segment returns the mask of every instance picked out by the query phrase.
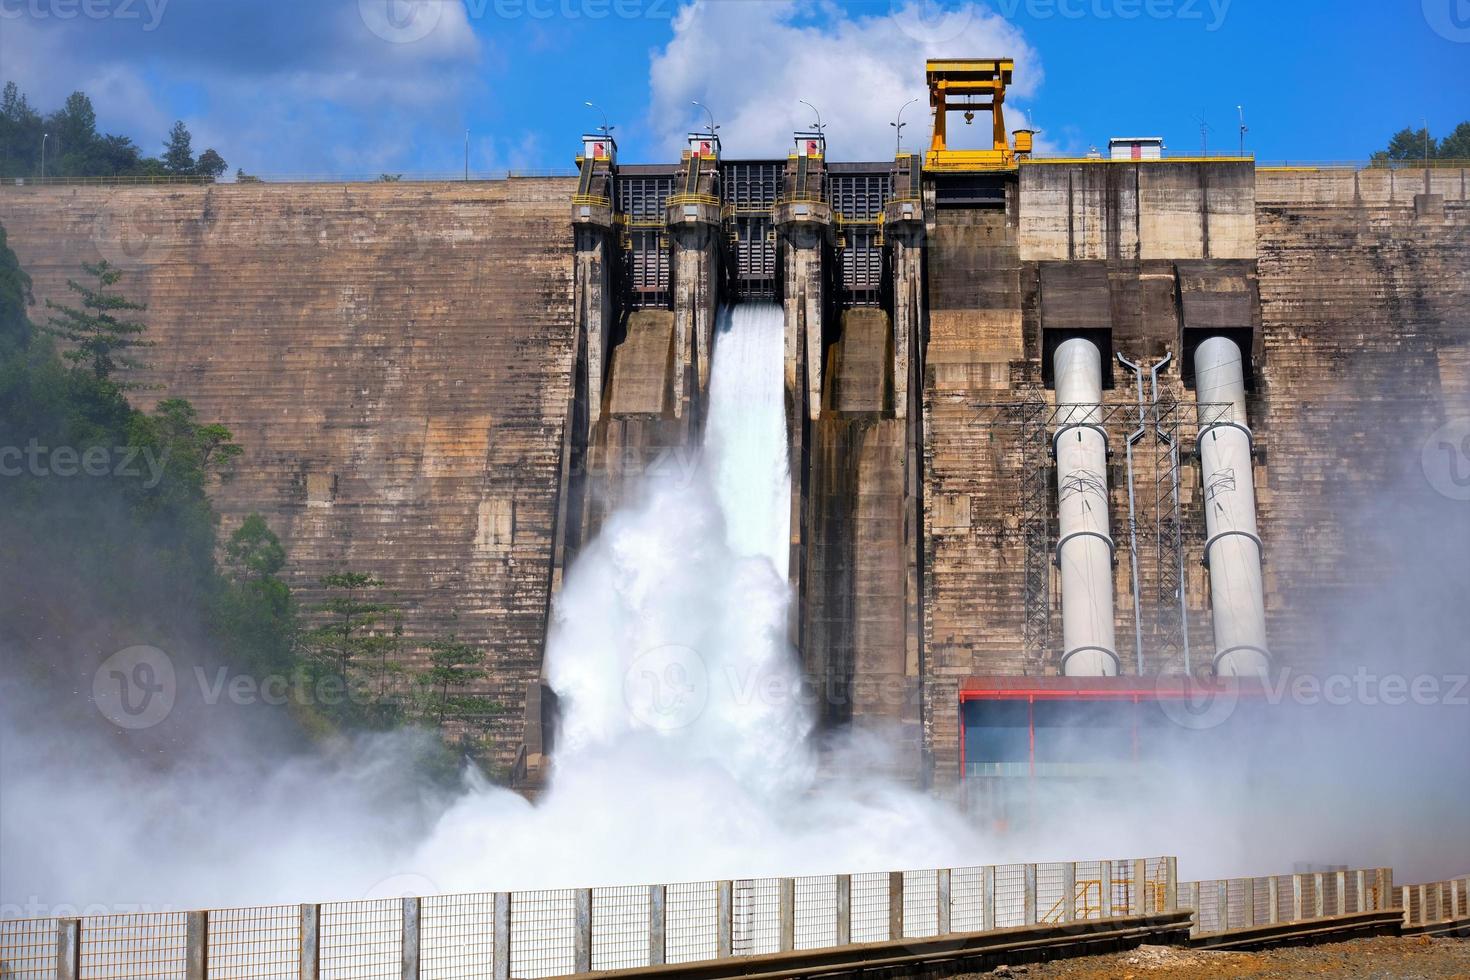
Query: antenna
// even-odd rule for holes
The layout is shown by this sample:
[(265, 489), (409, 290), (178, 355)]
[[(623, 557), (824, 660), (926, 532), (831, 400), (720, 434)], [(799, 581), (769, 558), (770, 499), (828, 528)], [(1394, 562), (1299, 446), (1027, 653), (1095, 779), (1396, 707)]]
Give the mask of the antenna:
[(1240, 156), (1245, 157), (1245, 136), (1248, 130), (1243, 113), (1243, 106), (1237, 105), (1239, 117), (1240, 151)]
[(1201, 137), (1201, 156), (1208, 156), (1208, 134), (1211, 127), (1204, 117), (1202, 109), (1201, 113), (1195, 117), (1199, 124)]

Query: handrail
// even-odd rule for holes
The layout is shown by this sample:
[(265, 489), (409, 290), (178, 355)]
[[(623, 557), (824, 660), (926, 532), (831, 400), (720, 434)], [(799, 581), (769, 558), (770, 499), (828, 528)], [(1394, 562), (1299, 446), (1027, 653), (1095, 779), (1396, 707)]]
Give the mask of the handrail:
[(666, 201), (666, 205), (680, 205), (689, 204), (708, 205), (717, 207), (721, 206), (721, 201), (717, 196), (699, 193), (677, 193), (669, 196)]

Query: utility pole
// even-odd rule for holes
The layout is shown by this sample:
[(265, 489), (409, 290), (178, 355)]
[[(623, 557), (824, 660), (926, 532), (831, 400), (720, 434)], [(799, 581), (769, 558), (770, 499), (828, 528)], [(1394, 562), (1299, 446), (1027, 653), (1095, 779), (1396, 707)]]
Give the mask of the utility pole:
[(902, 121), (902, 116), (904, 111), (907, 107), (916, 103), (921, 100), (916, 98), (908, 101), (901, 107), (894, 122), (890, 122), (890, 126), (895, 127), (896, 144), (895, 157), (902, 155), (902, 130), (907, 124)]

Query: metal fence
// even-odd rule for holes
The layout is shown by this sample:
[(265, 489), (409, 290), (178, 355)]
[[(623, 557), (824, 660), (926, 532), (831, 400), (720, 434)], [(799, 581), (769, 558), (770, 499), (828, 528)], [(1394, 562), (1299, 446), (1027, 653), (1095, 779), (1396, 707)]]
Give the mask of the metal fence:
[(1255, 927), (1304, 921), (1365, 912), (1382, 911), (1393, 906), (1392, 871), (1386, 867), (1249, 878), (1217, 879), (1179, 883), (1178, 906), (1195, 911), (1191, 926), (1191, 935), (1203, 935)]
[(1470, 919), (1470, 875), (1465, 877), (1415, 885), (1402, 886), (1400, 895), (1405, 927), (1421, 927)]
[(1099, 920), (1175, 909), (1175, 861), (1171, 858), (917, 870), (901, 872), (470, 894), (217, 910), (0, 921), (0, 979), (13, 980), (385, 980), (414, 975), (422, 980), (535, 978), (928, 937), (1009, 927)]

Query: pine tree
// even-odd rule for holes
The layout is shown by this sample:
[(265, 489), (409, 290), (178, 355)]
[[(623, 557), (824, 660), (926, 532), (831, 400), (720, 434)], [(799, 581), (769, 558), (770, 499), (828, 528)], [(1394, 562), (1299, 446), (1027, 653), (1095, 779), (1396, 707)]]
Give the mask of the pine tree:
[(197, 165), (192, 152), (192, 136), (182, 121), (177, 121), (171, 131), (165, 146), (163, 162), (167, 174), (183, 176), (195, 174)]
[[(153, 345), (140, 336), (147, 330), (144, 323), (119, 318), (114, 314), (146, 310), (146, 305), (133, 302), (109, 290), (121, 279), (122, 273), (104, 260), (94, 265), (83, 264), (84, 271), (98, 281), (95, 287), (68, 278), (67, 286), (81, 297), (81, 308), (63, 305), (48, 299), (45, 306), (55, 312), (41, 329), (73, 345), (62, 356), (77, 365), (90, 365), (97, 381), (109, 382), (117, 369), (141, 367), (141, 362), (129, 355), (128, 351)], [(134, 384), (121, 384), (123, 389), (140, 387)]]
[(1461, 122), (1452, 133), (1441, 142), (1439, 149), (1440, 158), (1459, 161), (1470, 160), (1470, 122)]

